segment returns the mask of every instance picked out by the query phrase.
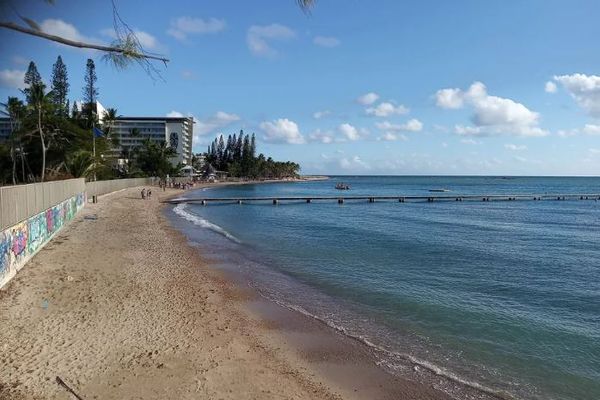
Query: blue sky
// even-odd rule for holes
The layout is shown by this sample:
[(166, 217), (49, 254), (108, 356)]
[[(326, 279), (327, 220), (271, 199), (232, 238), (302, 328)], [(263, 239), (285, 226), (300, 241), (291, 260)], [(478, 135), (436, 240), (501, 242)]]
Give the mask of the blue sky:
[[(74, 49), (13, 32), (1, 31), (0, 98), (16, 94), (29, 59), (35, 61), (44, 78), (49, 79), (52, 64), (60, 53), (67, 65), (71, 87), (70, 100), (80, 99), (86, 58), (96, 60), (101, 102), (125, 115), (193, 115), (195, 119), (195, 149), (200, 152), (219, 133), (256, 132), (260, 151), (277, 158), (299, 161), (305, 173), (407, 174), (598, 175), (600, 171), (600, 54), (598, 50), (600, 2), (592, 0), (464, 1), (378, 1), (320, 0), (310, 15), (302, 13), (293, 0), (235, 1), (197, 1), (173, 0), (169, 2), (116, 1), (122, 18), (136, 31), (147, 50), (163, 54), (172, 60), (166, 68), (157, 64), (165, 81), (154, 81), (136, 66), (121, 72), (103, 62), (99, 53)], [(58, 0), (54, 6), (30, 0), (16, 6), (20, 13), (33, 18), (47, 31), (99, 43), (109, 42), (112, 17), (110, 0), (89, 2)]]

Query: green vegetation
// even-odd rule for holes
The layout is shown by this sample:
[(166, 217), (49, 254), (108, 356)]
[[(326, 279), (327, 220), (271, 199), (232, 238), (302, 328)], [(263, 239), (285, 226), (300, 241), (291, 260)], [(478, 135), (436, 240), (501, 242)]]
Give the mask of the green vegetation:
[[(168, 147), (147, 141), (127, 154), (123, 163), (117, 160), (125, 155), (115, 154), (114, 148), (118, 146), (119, 138), (112, 134), (112, 129), (118, 114), (115, 108), (108, 108), (100, 125), (95, 105), (99, 92), (93, 59), (87, 59), (83, 96), (85, 102), (78, 107), (73, 101), (70, 114), (69, 89), (67, 68), (60, 55), (53, 67), (51, 79), (51, 90), (47, 90), (34, 62), (30, 63), (24, 79), (25, 87), (22, 91), (23, 98), (9, 97), (5, 103), (0, 103), (0, 113), (9, 118), (11, 130), (8, 140), (0, 144), (0, 184), (18, 184), (81, 177), (103, 179), (110, 179), (130, 177), (176, 175), (181, 166), (173, 167), (169, 160), (174, 154)], [(93, 139), (92, 126), (100, 127), (104, 134)]]
[(297, 177), (300, 170), (299, 164), (290, 161), (284, 162), (275, 161), (270, 157), (266, 158), (262, 153), (256, 156), (256, 146), (255, 135), (245, 135), (241, 130), (239, 136), (233, 135), (228, 136), (226, 142), (222, 134), (216, 138), (208, 148), (208, 150), (205, 154), (205, 160), (218, 170), (227, 172), (230, 177), (237, 177), (257, 179), (277, 179), (293, 177)]

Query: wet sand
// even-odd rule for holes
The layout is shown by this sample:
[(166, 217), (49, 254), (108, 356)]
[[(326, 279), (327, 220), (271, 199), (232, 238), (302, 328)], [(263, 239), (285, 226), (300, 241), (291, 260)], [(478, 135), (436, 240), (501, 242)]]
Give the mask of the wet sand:
[(162, 212), (159, 198), (182, 193), (174, 190), (163, 192), (156, 189), (151, 200), (141, 201), (138, 187), (100, 197), (99, 204), (90, 204), (18, 273), (0, 292), (0, 399), (67, 399), (70, 395), (54, 381), (58, 375), (84, 399), (335, 399), (339, 398), (422, 399), (445, 399), (449, 397), (434, 388), (390, 376), (374, 365), (366, 349), (314, 321), (259, 299), (257, 295), (211, 268), (196, 248), (187, 245), (185, 238), (171, 227)]

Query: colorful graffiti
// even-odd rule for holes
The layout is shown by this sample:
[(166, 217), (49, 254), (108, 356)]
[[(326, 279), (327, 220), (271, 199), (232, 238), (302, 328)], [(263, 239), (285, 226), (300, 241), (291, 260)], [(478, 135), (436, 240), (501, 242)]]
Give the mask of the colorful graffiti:
[(77, 212), (85, 205), (85, 193), (81, 193), (53, 207), (3, 231), (0, 234), (0, 287), (10, 280), (18, 270), (22, 268), (26, 261), (45, 245), (48, 240), (62, 227), (77, 214)]
[(28, 240), (27, 249), (29, 253), (35, 253), (40, 246), (45, 242), (48, 236), (46, 219), (44, 214), (38, 214), (28, 220), (28, 224), (29, 234)]
[(12, 245), (12, 237), (8, 231), (0, 232), (0, 280), (7, 273), (10, 262), (10, 257), (12, 248), (11, 243)]

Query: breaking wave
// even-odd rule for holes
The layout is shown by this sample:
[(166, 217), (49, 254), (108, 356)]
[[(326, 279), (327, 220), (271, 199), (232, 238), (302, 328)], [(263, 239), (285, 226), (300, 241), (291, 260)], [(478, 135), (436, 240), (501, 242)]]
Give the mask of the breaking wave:
[(183, 203), (179, 203), (173, 210), (176, 214), (197, 226), (208, 229), (225, 237), (237, 243), (241, 243), (241, 241), (221, 227), (204, 219), (199, 216), (192, 213), (186, 211), (187, 205)]

